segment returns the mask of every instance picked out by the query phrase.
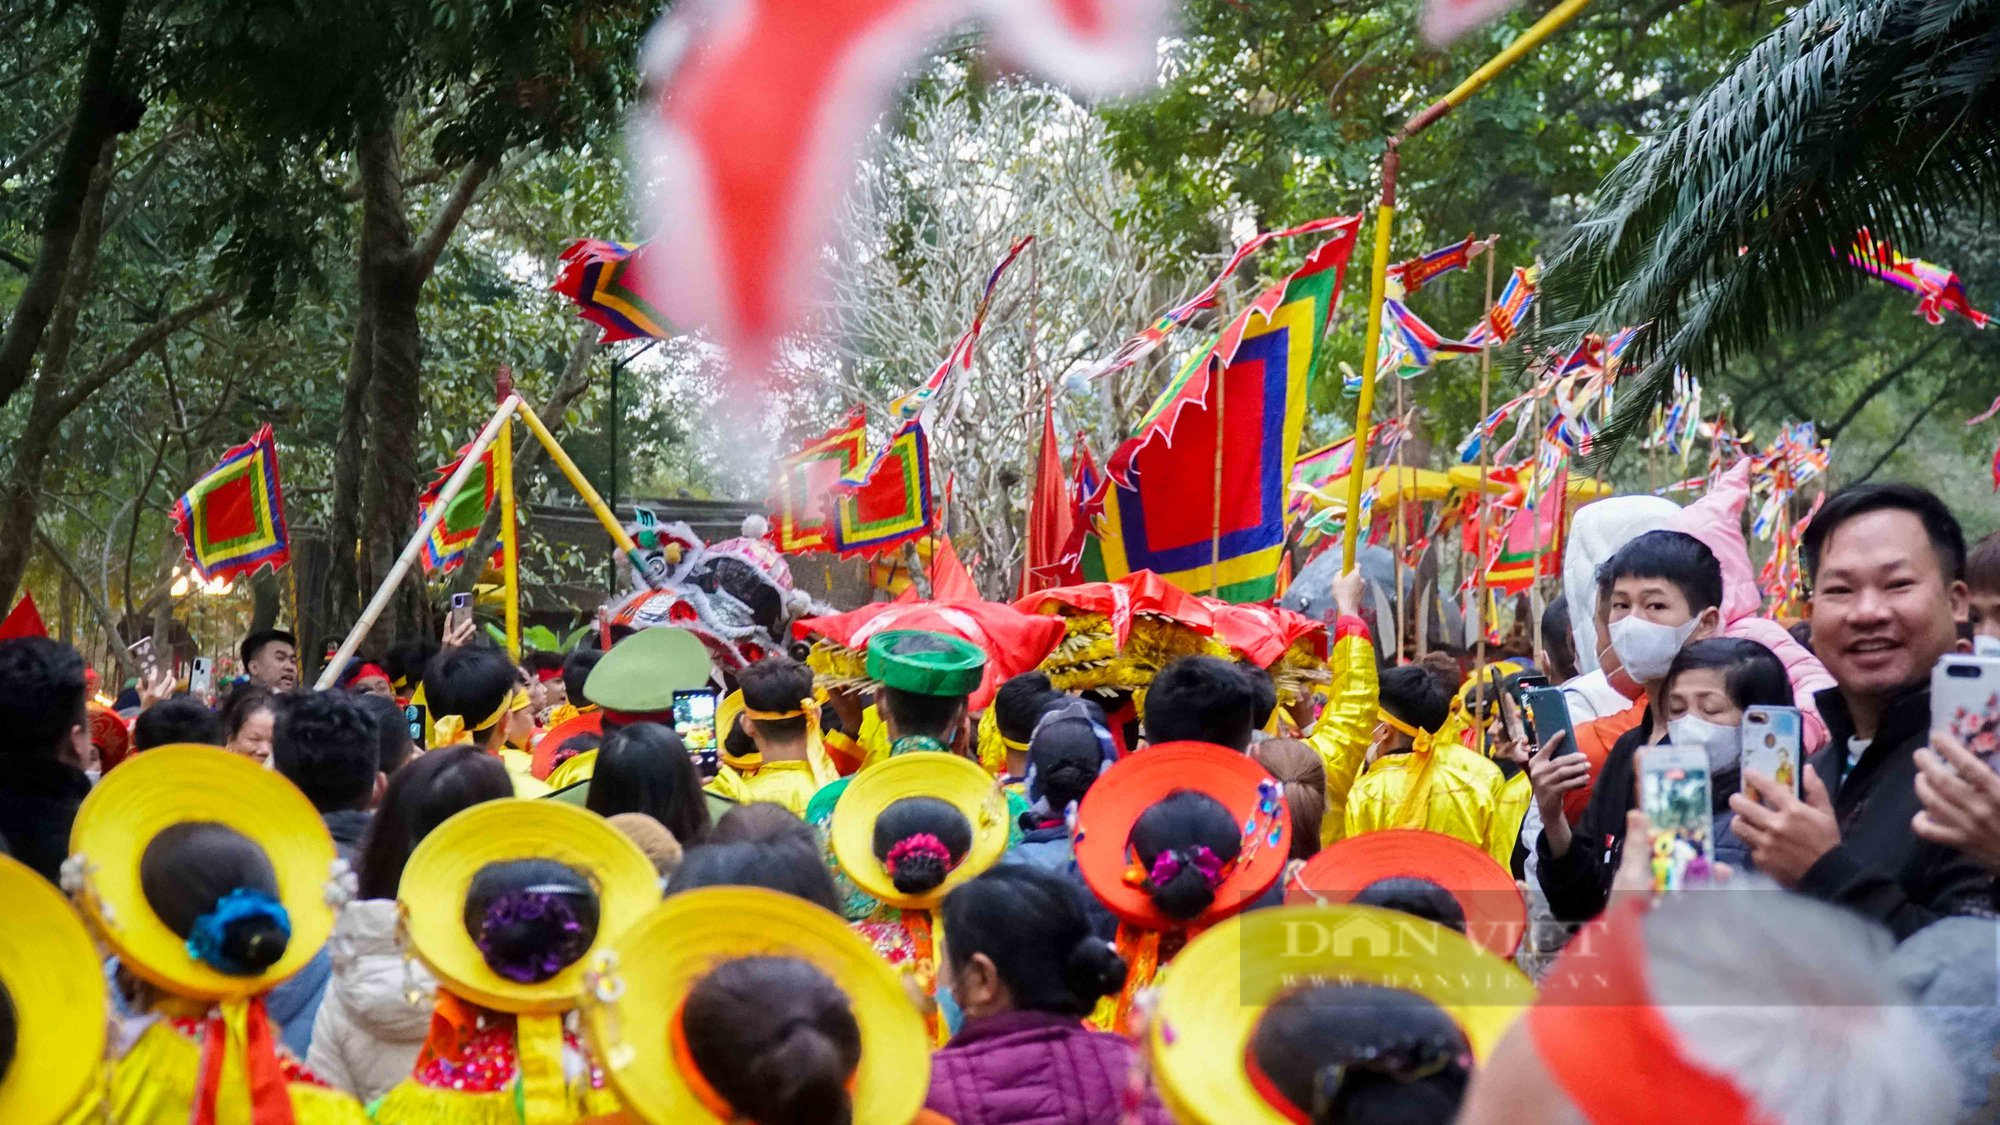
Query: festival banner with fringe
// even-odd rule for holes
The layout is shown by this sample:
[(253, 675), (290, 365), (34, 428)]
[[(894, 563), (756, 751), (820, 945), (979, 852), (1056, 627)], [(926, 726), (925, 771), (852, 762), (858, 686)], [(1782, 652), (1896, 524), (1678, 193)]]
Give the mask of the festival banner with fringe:
[[(511, 456), (511, 450), (496, 441), (480, 457), (465, 485), (451, 500), (424, 546), (421, 563), (427, 573), (447, 573), (463, 564), (497, 498), (498, 471), (496, 456)], [(443, 486), (457, 470), (467, 451), (472, 447), (468, 445), (461, 447), (453, 461), (437, 469), (434, 481), (419, 498), (419, 520), (426, 518), (432, 506), (437, 503)], [(502, 549), (496, 544), (492, 558), (498, 560)]]
[(580, 317), (603, 328), (600, 344), (640, 338), (665, 339), (675, 335), (663, 316), (637, 286), (635, 261), (645, 256), (645, 244), (629, 244), (599, 240), (578, 240), (562, 251), (556, 279), (550, 288), (575, 303)]
[(1196, 313), (1216, 305), (1222, 285), (1245, 259), (1272, 241), (1335, 229), (1352, 220), (1344, 215), (1317, 219), (1288, 229), (1260, 233), (1238, 247), (1230, 259), (1207, 287), (1170, 310), (1153, 324), (1125, 342), (1109, 357), (1067, 381), (1073, 386), (1117, 372), (1133, 365), (1158, 348), (1174, 331), (1188, 322)]
[(866, 407), (856, 407), (844, 421), (782, 460), (775, 493), (767, 503), (771, 509), (773, 542), (781, 553), (804, 553), (833, 550), (834, 523), (829, 511), (834, 488), (845, 474), (858, 467), (866, 455)]
[(1136, 435), (1114, 451), (1096, 508), (1098, 558), (1108, 578), (1149, 569), (1186, 591), (1206, 591), (1231, 602), (1260, 601), (1273, 596), (1285, 538), (1291, 481), (1304, 424), (1307, 391), (1328, 317), (1336, 303), (1360, 219), (1343, 219), (1336, 236), (1313, 251), (1295, 273), (1267, 290), (1226, 327), (1212, 347), (1187, 364), (1149, 412)]
[(833, 487), (833, 549), (843, 557), (878, 553), (930, 532), (935, 525), (936, 510), (933, 502), (927, 437), (922, 423), (913, 420), (904, 424), (870, 461), (865, 472), (857, 480), (851, 473)]
[(171, 514), (186, 547), (186, 557), (205, 581), (215, 581), (255, 571), (266, 563), (275, 569), (289, 562), (289, 543), (273, 430), (267, 423), (246, 443), (231, 448), (178, 499)]

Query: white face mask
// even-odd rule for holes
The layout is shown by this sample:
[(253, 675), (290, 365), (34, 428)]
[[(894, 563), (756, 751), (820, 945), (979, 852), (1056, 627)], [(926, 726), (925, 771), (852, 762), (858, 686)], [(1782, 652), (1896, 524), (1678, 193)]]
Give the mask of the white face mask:
[(1973, 638), (1972, 647), (1974, 655), (1986, 657), (2000, 657), (2000, 637), (1995, 637), (1982, 634), (1978, 634)]
[(1665, 675), (1673, 660), (1701, 620), (1699, 615), (1678, 627), (1660, 625), (1633, 614), (1610, 624), (1609, 632), (1613, 648), (1626, 672), (1636, 681), (1644, 683), (1658, 680)]
[(1707, 755), (1711, 770), (1719, 771), (1734, 765), (1741, 757), (1741, 732), (1739, 727), (1723, 726), (1691, 714), (1669, 721), (1668, 726), (1668, 739), (1673, 746), (1688, 748), (1701, 747)]

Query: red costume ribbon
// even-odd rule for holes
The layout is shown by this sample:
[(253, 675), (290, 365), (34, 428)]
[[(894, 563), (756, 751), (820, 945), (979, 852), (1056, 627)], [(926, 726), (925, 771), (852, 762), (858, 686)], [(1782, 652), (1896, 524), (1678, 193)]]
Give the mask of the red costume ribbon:
[(189, 1125), (216, 1125), (227, 1057), (237, 1048), (247, 1083), (250, 1109), (249, 1119), (261, 1125), (293, 1125), (295, 1120), (276, 1040), (261, 996), (246, 1000), (223, 1001), (217, 1014), (210, 1015), (204, 1022), (199, 1076), (192, 1101)]

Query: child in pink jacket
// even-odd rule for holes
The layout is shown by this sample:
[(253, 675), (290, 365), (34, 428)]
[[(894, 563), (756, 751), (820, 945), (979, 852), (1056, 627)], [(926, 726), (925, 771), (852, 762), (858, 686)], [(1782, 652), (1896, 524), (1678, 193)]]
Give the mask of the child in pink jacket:
[(1706, 494), (1669, 519), (1667, 527), (1692, 535), (1707, 545), (1719, 561), (1723, 577), (1722, 628), (1719, 635), (1754, 640), (1769, 648), (1784, 663), (1802, 714), (1805, 749), (1809, 754), (1827, 741), (1827, 729), (1817, 711), (1813, 693), (1836, 686), (1824, 665), (1775, 620), (1759, 615), (1762, 601), (1743, 532), (1742, 513), (1749, 495), (1750, 460), (1745, 457), (1732, 466)]

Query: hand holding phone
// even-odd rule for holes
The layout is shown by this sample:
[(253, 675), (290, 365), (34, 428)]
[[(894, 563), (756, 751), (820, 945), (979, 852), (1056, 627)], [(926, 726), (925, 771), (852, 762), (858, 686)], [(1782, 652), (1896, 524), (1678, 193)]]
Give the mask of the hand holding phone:
[(674, 727), (705, 780), (713, 778), (719, 768), (719, 743), (716, 719), (719, 694), (712, 688), (676, 690), (673, 699)]
[(205, 702), (213, 698), (213, 672), (212, 663), (209, 658), (197, 656), (193, 658), (191, 665), (189, 690), (191, 695)]
[(1944, 655), (1934, 667), (1931, 682), (1932, 730), (1951, 734), (1965, 749), (2000, 770), (2000, 657), (1959, 654)]
[(1800, 710), (1793, 707), (1754, 705), (1744, 710), (1741, 726), (1742, 763), (1745, 771), (1753, 771), (1774, 781), (1800, 799), (1804, 798), (1803, 783), (1802, 719)]
[(1640, 806), (1650, 825), (1649, 839), (1625, 841), (1626, 849), (1637, 846), (1649, 849), (1654, 891), (1675, 890), (1685, 886), (1708, 881), (1713, 859), (1713, 810), (1709, 760), (1705, 748), (1656, 745), (1639, 750)]
[(1566, 754), (1576, 751), (1575, 734), (1566, 700), (1561, 688), (1546, 686), (1530, 688), (1522, 697), (1523, 725), (1530, 740), (1540, 745), (1548, 745), (1559, 733), (1565, 735), (1555, 753)]
[(468, 593), (452, 594), (450, 611), (447, 615), (442, 647), (449, 648), (461, 647), (470, 642), (473, 635), (472, 608), (472, 595)]

